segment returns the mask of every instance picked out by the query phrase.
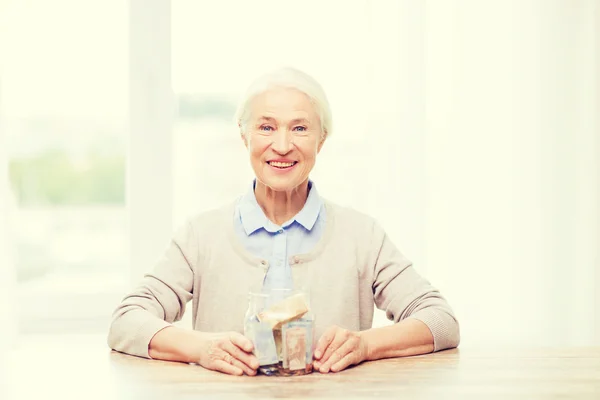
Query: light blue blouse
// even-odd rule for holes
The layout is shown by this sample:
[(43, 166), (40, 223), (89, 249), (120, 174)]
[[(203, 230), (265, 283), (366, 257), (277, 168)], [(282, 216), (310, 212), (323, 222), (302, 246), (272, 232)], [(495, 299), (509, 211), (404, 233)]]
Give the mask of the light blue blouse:
[(237, 204), (234, 215), (234, 226), (237, 235), (246, 249), (255, 256), (268, 260), (269, 266), (263, 285), (265, 289), (293, 288), (291, 269), (288, 262), (290, 256), (310, 252), (320, 239), (325, 227), (325, 208), (322, 199), (319, 195), (313, 182), (309, 180), (309, 193), (305, 204), (301, 211), (288, 221), (279, 226), (269, 220), (257, 202), (254, 191), (255, 182), (254, 180), (247, 193), (241, 197)]

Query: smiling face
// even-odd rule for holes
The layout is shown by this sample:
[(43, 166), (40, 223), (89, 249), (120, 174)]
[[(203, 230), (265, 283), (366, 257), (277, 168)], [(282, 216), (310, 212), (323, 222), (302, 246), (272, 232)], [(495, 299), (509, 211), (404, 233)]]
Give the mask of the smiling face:
[(313, 105), (307, 95), (295, 89), (287, 88), (273, 88), (255, 97), (249, 105), (249, 116), (244, 125), (243, 140), (249, 151), (251, 164), (258, 181), (275, 191), (284, 191), (288, 192), (307, 182), (309, 175), (315, 164), (317, 155), (323, 143), (321, 123)]

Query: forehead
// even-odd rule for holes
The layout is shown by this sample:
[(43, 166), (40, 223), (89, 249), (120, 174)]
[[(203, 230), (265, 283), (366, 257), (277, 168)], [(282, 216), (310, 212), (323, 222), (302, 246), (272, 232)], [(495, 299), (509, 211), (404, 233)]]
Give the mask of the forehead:
[(272, 88), (254, 97), (250, 104), (250, 118), (257, 118), (266, 116), (278, 119), (301, 118), (315, 119), (316, 115), (316, 111), (313, 104), (305, 93), (293, 88)]

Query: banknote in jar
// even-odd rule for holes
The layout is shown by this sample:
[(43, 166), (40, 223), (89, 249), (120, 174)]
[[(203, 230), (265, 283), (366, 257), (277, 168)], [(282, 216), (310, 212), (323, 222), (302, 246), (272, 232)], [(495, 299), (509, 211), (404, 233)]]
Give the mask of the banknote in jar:
[(294, 320), (283, 325), (282, 330), (282, 357), (283, 361), (282, 365), (284, 369), (291, 371), (303, 370), (308, 369), (312, 362), (312, 321), (302, 320)]
[(270, 324), (256, 320), (254, 321), (247, 321), (246, 336), (250, 338), (254, 345), (254, 354), (257, 358), (260, 366), (276, 364), (280, 361), (279, 360), (274, 338), (273, 331)]

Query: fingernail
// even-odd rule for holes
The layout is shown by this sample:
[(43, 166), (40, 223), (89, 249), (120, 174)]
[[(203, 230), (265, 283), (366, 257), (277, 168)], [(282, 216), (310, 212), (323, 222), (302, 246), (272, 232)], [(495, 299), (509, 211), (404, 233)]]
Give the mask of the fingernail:
[(320, 359), (321, 357), (321, 352), (318, 350), (314, 352), (316, 353), (314, 354), (315, 358)]

